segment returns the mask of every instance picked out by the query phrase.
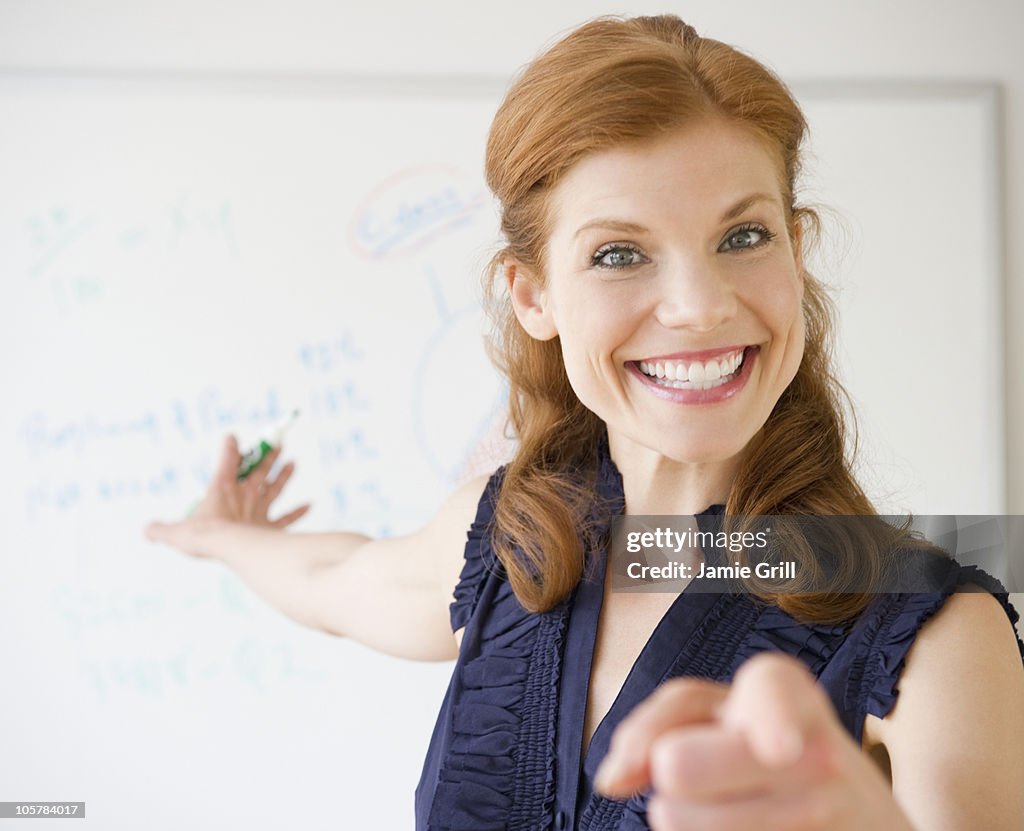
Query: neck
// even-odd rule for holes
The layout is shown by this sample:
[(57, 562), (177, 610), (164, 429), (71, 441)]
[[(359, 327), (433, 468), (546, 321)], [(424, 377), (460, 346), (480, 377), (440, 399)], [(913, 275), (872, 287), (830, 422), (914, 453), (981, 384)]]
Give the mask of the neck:
[(622, 478), (626, 514), (632, 515), (672, 515), (691, 516), (700, 513), (713, 504), (725, 504), (741, 461), (740, 455), (728, 459), (693, 462), (682, 462), (664, 455), (627, 437), (609, 431), (608, 442), (610, 457), (618, 469)]

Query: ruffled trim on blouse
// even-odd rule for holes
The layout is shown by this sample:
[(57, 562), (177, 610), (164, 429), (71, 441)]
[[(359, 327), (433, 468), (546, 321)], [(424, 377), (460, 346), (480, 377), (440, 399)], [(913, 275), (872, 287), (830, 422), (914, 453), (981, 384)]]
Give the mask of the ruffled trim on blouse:
[[(909, 651), (920, 629), (943, 605), (948, 598), (966, 584), (973, 583), (988, 591), (999, 601), (1013, 626), (1019, 619), (1019, 613), (1010, 602), (1006, 590), (999, 581), (977, 566), (961, 566), (950, 558), (943, 586), (934, 592), (880, 595), (873, 608), (866, 613), (863, 635), (852, 663), (846, 701), (848, 711), (856, 712), (861, 720), (869, 713), (883, 719), (891, 711), (898, 697), (897, 686)], [(1024, 644), (1014, 628), (1018, 649), (1024, 662)]]
[(497, 831), (535, 827), (538, 820), (551, 811), (555, 789), (555, 769), (547, 761), (552, 758), (562, 638), (566, 620), (565, 611), (526, 616), (508, 591), (497, 603), (490, 622), (497, 622), (487, 639), (494, 638), (494, 646), (463, 665), (459, 674), (463, 692), (453, 711), (448, 753), (438, 777), (430, 818), (430, 828), (447, 831)]
[[(490, 478), (478, 505), (476, 516), (468, 532), (464, 553), (464, 564), (454, 592), (454, 599), (449, 608), (453, 632), (467, 625), (476, 608), (479, 593), (488, 573), (504, 574), (504, 568), (492, 549), (491, 538), (494, 509), (507, 467), (502, 464)], [(587, 524), (595, 530), (596, 540), (608, 536), (612, 517), (624, 513), (623, 487), (620, 473), (610, 457), (607, 436), (603, 435), (599, 441), (597, 449), (598, 464), (594, 498), (588, 511)], [(588, 562), (595, 558), (588, 556)]]
[[(489, 479), (467, 537), (465, 561), (450, 609), (453, 631), (469, 626), (449, 690), (451, 706), (426, 824), (430, 831), (510, 831), (549, 828), (556, 795), (556, 727), (563, 655), (573, 597), (545, 614), (528, 613), (517, 601), (491, 546), (494, 508), (506, 468), (502, 467)], [(678, 612), (692, 617), (689, 636), (662, 679), (683, 675), (729, 682), (746, 659), (763, 651), (779, 651), (798, 657), (819, 680), (830, 672), (841, 648), (855, 653), (850, 666), (841, 660), (830, 694), (841, 713), (884, 717), (895, 703), (897, 681), (917, 631), (958, 587), (973, 582), (997, 596), (1013, 624), (1020, 618), (1000, 583), (976, 567), (961, 567), (951, 560), (920, 564), (937, 591), (879, 595), (850, 632), (846, 626), (802, 625), (777, 607), (763, 604), (744, 594), (701, 595)], [(610, 519), (624, 510), (622, 482), (604, 437), (600, 445), (595, 500), (589, 514), (596, 544), (606, 544)], [(646, 794), (615, 802), (593, 793), (579, 817), (582, 829), (646, 830)], [(713, 506), (703, 513), (711, 520), (724, 512), (724, 506)], [(598, 552), (587, 551), (588, 563), (599, 561)], [(1016, 638), (1024, 659), (1024, 642)]]
[(845, 639), (847, 628), (841, 624), (832, 626), (821, 624), (809, 625), (799, 622), (777, 606), (768, 606), (761, 611), (748, 636), (742, 640), (733, 663), (733, 671), (729, 673), (730, 679), (741, 664), (756, 654), (767, 651), (783, 652), (801, 660), (817, 678)]
[(480, 629), (462, 643), (472, 642), (479, 653), (465, 652), (456, 669), (459, 691), (451, 716), (449, 744), (438, 776), (428, 820), (430, 831), (501, 831), (542, 827), (555, 801), (555, 735), (562, 654), (570, 605), (566, 602), (544, 614), (527, 613), (515, 596), (492, 549), (491, 535), (494, 506), (505, 470), (502, 466), (488, 482), (466, 542), (465, 562), (450, 610), (453, 631), (470, 624), (483, 597), (487, 613), (471, 626)]
[(507, 466), (503, 465), (489, 479), (478, 505), (476, 516), (467, 534), (467, 540), (464, 551), (464, 562), (454, 594), (454, 600), (449, 606), (452, 631), (456, 632), (467, 624), (475, 610), (480, 590), (484, 583), (486, 573), (498, 571), (502, 567), (492, 552), (490, 541), (491, 526), (496, 500)]
[[(448, 745), (433, 794), (428, 823), (431, 831), (499, 831), (547, 827), (556, 797), (556, 724), (563, 652), (572, 597), (547, 613), (532, 614), (523, 609), (504, 576), (504, 570), (492, 551), (492, 524), (495, 504), (506, 467), (501, 467), (489, 480), (466, 540), (465, 561), (450, 609), (453, 631), (468, 625), (479, 630), (463, 641), (464, 651), (456, 670), (459, 691), (451, 714)], [(621, 512), (623, 504), (621, 477), (609, 457), (606, 438), (598, 449), (596, 496), (588, 516), (596, 541), (607, 537), (611, 517)], [(487, 604), (486, 615), (475, 615), (481, 601)]]

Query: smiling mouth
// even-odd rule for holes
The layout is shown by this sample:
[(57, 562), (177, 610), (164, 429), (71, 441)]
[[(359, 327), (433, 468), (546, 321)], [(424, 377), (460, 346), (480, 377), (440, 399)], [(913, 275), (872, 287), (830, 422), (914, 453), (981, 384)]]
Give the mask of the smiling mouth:
[(749, 352), (757, 347), (750, 346), (705, 361), (667, 360), (646, 361), (646, 360), (628, 362), (655, 384), (666, 388), (704, 390), (723, 385), (738, 378)]

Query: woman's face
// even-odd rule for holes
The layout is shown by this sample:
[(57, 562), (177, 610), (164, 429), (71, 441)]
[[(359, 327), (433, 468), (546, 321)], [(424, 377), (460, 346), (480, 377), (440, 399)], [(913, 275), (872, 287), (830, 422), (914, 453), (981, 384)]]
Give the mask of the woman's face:
[(613, 444), (628, 440), (680, 462), (715, 462), (734, 458), (760, 429), (797, 371), (804, 348), (801, 265), (789, 238), (773, 160), (753, 136), (734, 126), (709, 120), (642, 144), (606, 150), (585, 157), (568, 172), (552, 194), (547, 281), (543, 287), (519, 278), (511, 284), (519, 319), (535, 338), (559, 337), (568, 378), (581, 401), (606, 422)]

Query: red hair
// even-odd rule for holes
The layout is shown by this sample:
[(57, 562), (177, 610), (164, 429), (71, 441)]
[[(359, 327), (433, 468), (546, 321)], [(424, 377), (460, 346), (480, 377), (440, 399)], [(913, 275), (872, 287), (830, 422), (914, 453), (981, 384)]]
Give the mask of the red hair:
[[(511, 260), (543, 280), (551, 220), (548, 212), (552, 190), (579, 159), (595, 151), (651, 138), (711, 117), (751, 131), (774, 158), (791, 240), (806, 247), (820, 239), (820, 218), (813, 208), (796, 204), (795, 195), (807, 122), (791, 92), (771, 70), (729, 45), (701, 36), (676, 16), (596, 18), (571, 32), (528, 65), (511, 86), (494, 119), (487, 142), (485, 169), (488, 185), (501, 202), (501, 228), (507, 244), (489, 261), (484, 280), (485, 298), (494, 326), (488, 345), (490, 358), (509, 380), (509, 419), (520, 445), (507, 467), (494, 513), (493, 546), (523, 607), (535, 611), (547, 610), (568, 596), (581, 577), (586, 547), (592, 542), (585, 519), (593, 498), (595, 448), (607, 429), (601, 419), (579, 401), (565, 373), (558, 338), (542, 342), (529, 337), (515, 317), (500, 266)], [(878, 514), (856, 481), (846, 456), (848, 430), (842, 402), (850, 399), (833, 372), (831, 336), (835, 311), (822, 283), (804, 271), (805, 348), (800, 368), (764, 425), (747, 446), (726, 506), (727, 515), (801, 514), (874, 516)], [(871, 598), (864, 592), (780, 594), (751, 582), (749, 590), (803, 621), (836, 622), (856, 617)], [(877, 577), (894, 542), (918, 545), (902, 528), (893, 534), (879, 528), (865, 536), (835, 540), (859, 576)], [(798, 544), (791, 555), (814, 572), (814, 551)]]

